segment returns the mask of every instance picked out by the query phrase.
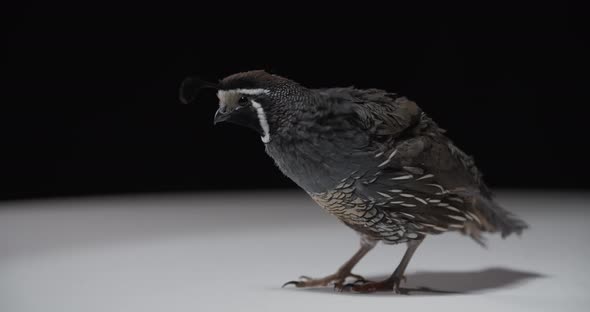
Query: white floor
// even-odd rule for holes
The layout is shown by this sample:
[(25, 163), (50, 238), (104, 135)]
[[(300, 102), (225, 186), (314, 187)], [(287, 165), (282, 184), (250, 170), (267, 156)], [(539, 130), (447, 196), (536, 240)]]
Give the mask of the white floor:
[[(468, 239), (456, 234), (429, 237), (419, 249), (409, 267), (407, 288), (429, 287), (435, 292), (414, 292), (410, 295), (337, 293), (329, 289), (310, 289), (280, 288), (281, 284), (303, 274), (317, 277), (331, 273), (354, 252), (358, 244), (356, 235), (324, 212), (301, 192), (279, 193), (256, 192), (185, 195), (138, 196), (0, 203), (0, 312), (26, 312), (205, 311), (377, 311), (382, 308), (392, 311), (527, 311), (589, 311), (590, 264), (590, 195), (578, 193), (500, 193), (499, 201), (522, 217), (533, 227), (521, 237), (500, 238), (491, 236), (486, 250)], [(401, 257), (405, 246), (379, 246), (360, 263), (355, 272), (370, 278), (382, 278), (390, 274)]]

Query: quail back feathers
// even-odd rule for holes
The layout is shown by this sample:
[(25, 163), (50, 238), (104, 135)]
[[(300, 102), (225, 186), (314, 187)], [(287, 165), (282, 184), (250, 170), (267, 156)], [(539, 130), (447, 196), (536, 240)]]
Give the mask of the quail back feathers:
[[(472, 159), (455, 146), (442, 129), (413, 102), (396, 94), (377, 89), (362, 90), (354, 88), (309, 89), (291, 80), (261, 71), (249, 71), (225, 77), (217, 86), (220, 107), (215, 116), (215, 123), (226, 121), (252, 128), (260, 134), (268, 153), (282, 172), (308, 193), (317, 203), (361, 235), (361, 249), (335, 273), (320, 279), (307, 278), (287, 283), (302, 287), (332, 284), (339, 290), (347, 288), (343, 281), (350, 276), (357, 277), (363, 283), (347, 284), (355, 291), (370, 291), (389, 289), (399, 292), (405, 269), (418, 245), (427, 235), (458, 231), (483, 244), (483, 232), (498, 232), (504, 237), (512, 233), (520, 234), (528, 225), (495, 203)], [(379, 241), (388, 244), (407, 243), (408, 249), (400, 264), (388, 280), (377, 282), (367, 282), (351, 273), (352, 267)]]

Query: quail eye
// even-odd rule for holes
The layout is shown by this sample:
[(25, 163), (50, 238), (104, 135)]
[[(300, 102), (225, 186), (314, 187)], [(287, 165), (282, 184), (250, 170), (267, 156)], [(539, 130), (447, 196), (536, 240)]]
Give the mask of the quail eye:
[(239, 99), (238, 103), (240, 106), (244, 106), (248, 104), (248, 102), (249, 102), (247, 97), (243, 96)]

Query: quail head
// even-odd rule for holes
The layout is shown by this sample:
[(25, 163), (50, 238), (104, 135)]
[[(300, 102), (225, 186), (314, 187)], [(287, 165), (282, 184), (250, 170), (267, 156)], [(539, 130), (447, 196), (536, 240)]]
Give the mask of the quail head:
[[(301, 287), (325, 286), (333, 283), (337, 290), (350, 289), (361, 292), (382, 290), (403, 291), (400, 285), (406, 268), (413, 254), (426, 236), (457, 231), (484, 245), (483, 232), (499, 233), (504, 237), (512, 233), (520, 234), (528, 225), (495, 203), (472, 159), (454, 145), (441, 128), (411, 100), (383, 90), (346, 88), (310, 89), (288, 79), (261, 71), (249, 71), (228, 76), (212, 87), (218, 89), (219, 107), (214, 118), (214, 123), (229, 122), (245, 126), (259, 132), (267, 152), (282, 172), (304, 190), (322, 207), (360, 235), (360, 249), (333, 274), (320, 278), (303, 277), (299, 280), (286, 283)], [(386, 244), (407, 243), (407, 250), (401, 261), (390, 277), (382, 281), (367, 281), (352, 272), (353, 267), (380, 241)], [(188, 79), (181, 91), (186, 94), (192, 86)], [(344, 284), (348, 277), (358, 278), (354, 284)]]

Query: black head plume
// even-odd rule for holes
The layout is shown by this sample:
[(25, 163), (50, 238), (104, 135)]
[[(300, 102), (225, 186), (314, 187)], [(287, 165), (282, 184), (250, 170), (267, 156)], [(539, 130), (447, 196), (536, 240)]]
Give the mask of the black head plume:
[(188, 77), (181, 83), (180, 92), (180, 101), (185, 104), (188, 104), (194, 102), (199, 92), (203, 89), (211, 88), (214, 89), (218, 89), (218, 84), (205, 81), (197, 77)]

